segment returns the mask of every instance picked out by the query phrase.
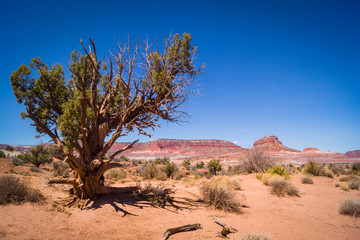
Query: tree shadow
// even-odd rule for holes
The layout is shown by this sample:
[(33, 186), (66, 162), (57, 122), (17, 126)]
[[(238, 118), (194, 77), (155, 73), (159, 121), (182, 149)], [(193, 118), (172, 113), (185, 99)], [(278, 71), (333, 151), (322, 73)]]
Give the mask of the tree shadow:
[(92, 201), (91, 205), (87, 206), (84, 210), (97, 209), (104, 207), (106, 205), (111, 205), (115, 211), (123, 213), (123, 217), (128, 215), (133, 216), (140, 216), (125, 210), (128, 206), (137, 208), (142, 209), (147, 207), (156, 208), (161, 208), (172, 212), (176, 212), (180, 210), (187, 209), (193, 209), (197, 207), (200, 203), (198, 200), (194, 200), (186, 198), (171, 197), (170, 199), (167, 199), (165, 203), (159, 205), (158, 203), (149, 198), (145, 196), (137, 196), (132, 193), (113, 193), (103, 196), (99, 196)]

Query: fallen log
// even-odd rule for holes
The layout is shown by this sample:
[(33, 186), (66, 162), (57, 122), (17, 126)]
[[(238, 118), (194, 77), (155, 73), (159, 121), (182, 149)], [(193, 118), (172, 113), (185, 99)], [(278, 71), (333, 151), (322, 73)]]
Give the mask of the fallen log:
[(238, 230), (234, 228), (233, 229), (230, 225), (229, 227), (225, 224), (219, 221), (216, 217), (217, 216), (213, 216), (214, 222), (223, 227), (220, 233), (220, 237), (226, 238), (228, 239), (227, 235), (231, 233), (235, 233), (239, 231)]
[(196, 224), (186, 225), (174, 228), (167, 229), (164, 234), (163, 236), (163, 240), (167, 240), (168, 239), (170, 235), (180, 232), (195, 230), (203, 228), (200, 226), (202, 225), (198, 223)]

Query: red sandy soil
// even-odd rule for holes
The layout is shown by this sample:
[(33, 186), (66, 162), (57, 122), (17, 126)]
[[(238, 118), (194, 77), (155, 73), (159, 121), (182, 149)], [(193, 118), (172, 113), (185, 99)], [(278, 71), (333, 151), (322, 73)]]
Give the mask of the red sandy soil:
[[(28, 180), (45, 194), (48, 200), (43, 204), (4, 205), (0, 206), (0, 238), (7, 239), (139, 239), (161, 239), (166, 229), (188, 224), (200, 223), (204, 229), (194, 231), (178, 233), (170, 236), (169, 240), (184, 239), (216, 239), (221, 227), (213, 221), (212, 216), (217, 216), (220, 221), (237, 229), (239, 232), (228, 236), (235, 237), (245, 233), (264, 233), (278, 240), (299, 239), (309, 240), (330, 239), (359, 239), (360, 233), (360, 223), (359, 218), (340, 215), (338, 211), (338, 205), (344, 197), (355, 196), (360, 198), (360, 193), (357, 189), (346, 192), (334, 187), (334, 180), (326, 177), (313, 177), (314, 185), (301, 185), (302, 174), (293, 175), (291, 181), (305, 193), (300, 197), (277, 197), (269, 193), (269, 188), (256, 179), (254, 174), (241, 176), (243, 189), (236, 192), (236, 199), (246, 206), (241, 214), (228, 213), (210, 209), (197, 202), (199, 193), (197, 185), (189, 187), (182, 185), (182, 181), (167, 181), (176, 191), (175, 195), (177, 200), (187, 199), (193, 202), (194, 206), (178, 204), (161, 208), (153, 206), (147, 201), (141, 201), (127, 194), (109, 196), (98, 199), (88, 208), (84, 210), (74, 209), (58, 209), (53, 206), (53, 201), (59, 198), (67, 196), (67, 187), (59, 185), (50, 187), (47, 183), (52, 173), (44, 170), (40, 173), (30, 173), (36, 176), (18, 176)], [(118, 186), (128, 185), (133, 183), (125, 183)]]

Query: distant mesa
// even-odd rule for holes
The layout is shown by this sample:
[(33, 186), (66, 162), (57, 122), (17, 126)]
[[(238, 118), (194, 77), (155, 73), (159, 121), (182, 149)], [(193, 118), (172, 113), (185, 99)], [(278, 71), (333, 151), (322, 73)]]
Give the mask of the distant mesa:
[(345, 153), (346, 156), (352, 158), (360, 158), (360, 150), (355, 150), (353, 151), (349, 151)]
[(267, 151), (279, 152), (282, 151), (298, 152), (300, 151), (284, 146), (277, 136), (271, 135), (270, 136), (264, 137), (254, 142), (253, 146), (256, 148), (260, 147)]
[(305, 148), (301, 151), (304, 152), (320, 152), (320, 150), (316, 148), (308, 147), (306, 148)]

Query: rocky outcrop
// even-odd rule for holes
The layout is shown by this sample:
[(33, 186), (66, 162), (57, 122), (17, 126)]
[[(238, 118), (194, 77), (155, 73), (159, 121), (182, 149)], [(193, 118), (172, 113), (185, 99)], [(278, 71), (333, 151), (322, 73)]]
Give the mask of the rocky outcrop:
[(264, 137), (254, 142), (253, 146), (256, 148), (260, 148), (259, 147), (266, 151), (280, 152), (281, 151), (299, 152), (298, 150), (292, 149), (283, 145), (281, 141), (275, 136), (271, 135), (271, 136)]
[(349, 151), (345, 153), (346, 156), (352, 158), (360, 158), (360, 150), (355, 150), (353, 151)]
[(316, 148), (308, 147), (306, 148), (305, 148), (301, 151), (304, 152), (319, 152), (320, 150)]

